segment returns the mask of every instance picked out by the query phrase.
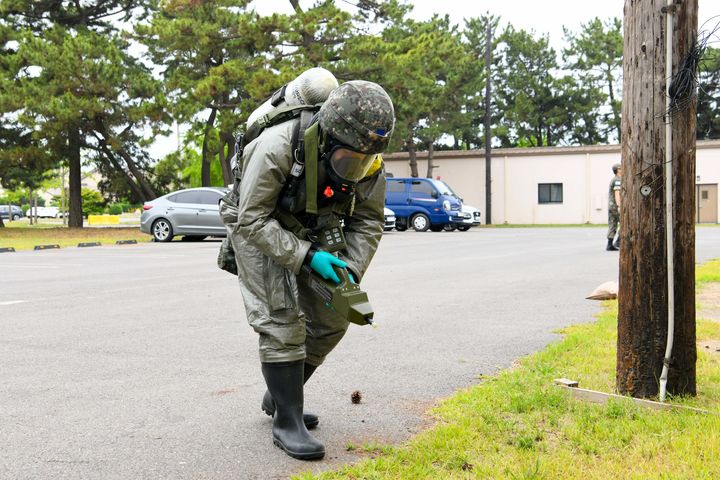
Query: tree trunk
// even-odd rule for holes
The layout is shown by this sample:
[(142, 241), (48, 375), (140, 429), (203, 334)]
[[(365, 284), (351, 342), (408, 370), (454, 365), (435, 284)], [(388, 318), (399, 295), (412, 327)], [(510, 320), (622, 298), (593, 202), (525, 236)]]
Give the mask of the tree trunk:
[(417, 164), (417, 156), (416, 147), (414, 142), (412, 138), (406, 139), (406, 145), (408, 150), (409, 156), (409, 163), (411, 171), (411, 177), (416, 178), (419, 176)]
[(81, 161), (80, 132), (76, 127), (69, 132), (69, 146), (68, 152), (69, 158), (69, 215), (68, 226), (72, 228), (83, 228), (82, 198), (81, 193)]
[(620, 112), (618, 111), (618, 107), (615, 101), (615, 97), (614, 93), (612, 71), (609, 65), (606, 73), (606, 77), (608, 84), (610, 105), (613, 113), (613, 126), (616, 131), (618, 138), (618, 142), (622, 141), (621, 140), (621, 123)]
[(130, 185), (133, 190), (143, 202), (149, 200), (158, 197), (133, 159), (120, 144), (116, 149), (117, 153), (122, 157), (136, 181), (137, 185), (128, 174), (120, 165), (107, 142), (113, 137), (100, 119), (95, 126), (96, 132), (95, 136), (105, 155), (115, 168), (119, 171), (124, 174)]
[(118, 172), (122, 173), (134, 194), (143, 202), (150, 200), (155, 197), (148, 198), (138, 184), (127, 172), (122, 166), (111, 150), (110, 150), (105, 142), (100, 138), (100, 147), (108, 160)]
[(427, 163), (427, 167), (426, 178), (433, 178), (433, 171), (435, 167), (433, 164), (434, 154), (434, 139), (431, 139), (431, 143), (430, 141), (429, 145)]
[[(234, 138), (229, 133), (221, 133), (221, 146), (219, 154), (219, 160), (221, 165), (224, 183), (225, 186), (232, 185), (234, 181), (230, 166), (230, 159), (232, 156), (232, 151), (234, 142)], [(226, 152), (226, 146), (227, 148), (227, 155)]]
[[(619, 392), (637, 397), (649, 397), (658, 394), (667, 336), (667, 267), (665, 251), (664, 153), (665, 127), (665, 14), (660, 11), (666, 2), (657, 0), (626, 0), (624, 26), (624, 79), (622, 113), (622, 184), (620, 277), (616, 382)], [(674, 181), (674, 283), (675, 313), (674, 344), (666, 391), (673, 395), (696, 394), (695, 297), (694, 272), (695, 253), (694, 208), (696, 103), (694, 99), (688, 106), (672, 117), (672, 161)], [(673, 68), (674, 73), (697, 36), (697, 0), (685, 0), (678, 4), (674, 21)], [(650, 186), (650, 192), (641, 193), (642, 186)]]
[(63, 222), (63, 226), (67, 226), (68, 217), (67, 206), (67, 193), (65, 181), (65, 170), (63, 165), (60, 166), (61, 188), (61, 210)]
[(205, 124), (202, 148), (201, 184), (201, 186), (206, 187), (210, 186), (211, 183), (210, 170), (212, 158), (210, 153), (208, 144), (209, 142), (208, 138), (213, 127), (217, 111), (218, 110), (213, 108)]
[(28, 200), (30, 207), (28, 211), (29, 225), (38, 225), (37, 204), (37, 197), (34, 188), (28, 188), (29, 192), (29, 198)]
[(33, 189), (29, 187), (29, 202), (30, 208), (28, 211), (29, 225), (33, 225)]
[(119, 148), (118, 152), (125, 161), (130, 171), (137, 180), (144, 194), (147, 199), (153, 199), (157, 197), (157, 195), (152, 188), (133, 159), (123, 148)]

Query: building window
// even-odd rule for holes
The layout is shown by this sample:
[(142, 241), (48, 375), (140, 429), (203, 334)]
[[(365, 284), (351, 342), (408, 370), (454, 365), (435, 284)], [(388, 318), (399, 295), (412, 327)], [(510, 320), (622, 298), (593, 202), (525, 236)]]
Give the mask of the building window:
[(557, 203), (563, 203), (563, 183), (542, 183), (538, 185), (538, 204)]

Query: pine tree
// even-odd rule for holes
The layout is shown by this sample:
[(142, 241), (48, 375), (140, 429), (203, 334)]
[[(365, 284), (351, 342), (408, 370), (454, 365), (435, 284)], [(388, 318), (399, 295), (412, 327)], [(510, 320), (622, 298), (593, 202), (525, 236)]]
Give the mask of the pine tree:
[(140, 136), (138, 129), (146, 124), (161, 119), (161, 110), (152, 102), (157, 92), (149, 71), (126, 52), (128, 45), (118, 32), (118, 25), (141, 13), (146, 6), (144, 1), (107, 0), (89, 3), (71, 2), (15, 0), (1, 3), (3, 35), (12, 42), (2, 64), (0, 86), (0, 108), (4, 120), (17, 124), (33, 138), (30, 147), (48, 149), (56, 161), (69, 165), (69, 227), (82, 227), (83, 217), (80, 179), (82, 160), (92, 151), (124, 171), (123, 161), (145, 199), (156, 196), (144, 176), (137, 157), (133, 158)]

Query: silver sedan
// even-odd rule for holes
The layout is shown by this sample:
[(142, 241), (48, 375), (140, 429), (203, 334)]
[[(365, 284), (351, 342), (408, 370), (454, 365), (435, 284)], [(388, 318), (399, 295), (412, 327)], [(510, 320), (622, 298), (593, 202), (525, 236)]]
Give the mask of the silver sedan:
[(156, 242), (170, 242), (174, 236), (183, 236), (187, 239), (201, 240), (207, 236), (226, 236), (226, 231), (219, 214), (219, 201), (229, 190), (223, 187), (202, 187), (176, 191), (145, 203), (141, 217), (140, 231), (151, 234)]

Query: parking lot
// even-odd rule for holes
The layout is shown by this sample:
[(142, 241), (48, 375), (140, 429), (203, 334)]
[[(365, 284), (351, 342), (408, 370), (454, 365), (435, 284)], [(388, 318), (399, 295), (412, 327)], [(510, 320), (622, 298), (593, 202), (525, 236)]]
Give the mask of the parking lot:
[[(328, 454), (321, 462), (307, 463), (293, 460), (271, 444), (270, 419), (260, 411), (260, 400), (265, 388), (257, 356), (257, 337), (247, 324), (236, 280), (214, 265), (220, 242), (210, 241), (19, 252), (0, 255), (0, 478), (91, 478), (114, 479), (167, 478), (283, 478), (309, 468), (319, 471), (360, 457), (345, 447), (373, 442), (402, 442), (429, 422), (424, 412), (438, 399), (512, 364), (515, 360), (554, 341), (556, 328), (592, 320), (600, 304), (584, 299), (598, 284), (617, 278), (618, 253), (604, 251), (604, 228), (495, 229), (434, 233), (392, 232), (386, 234), (363, 284), (376, 311), (377, 328), (351, 326), (347, 336), (306, 387), (306, 408), (321, 415), (316, 437), (325, 442)], [(697, 228), (697, 261), (720, 257), (720, 228)], [(355, 390), (362, 392), (362, 403), (355, 405), (349, 400)]]

